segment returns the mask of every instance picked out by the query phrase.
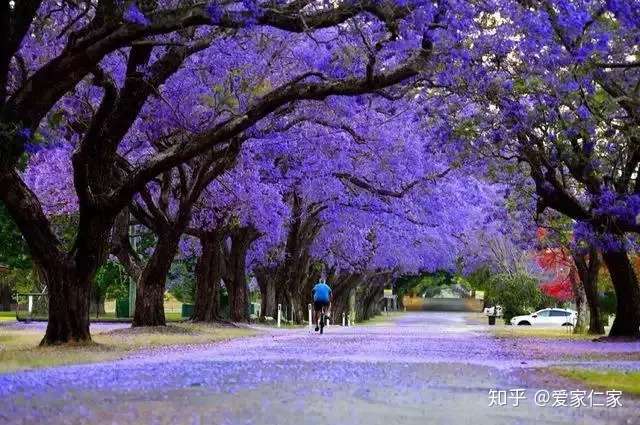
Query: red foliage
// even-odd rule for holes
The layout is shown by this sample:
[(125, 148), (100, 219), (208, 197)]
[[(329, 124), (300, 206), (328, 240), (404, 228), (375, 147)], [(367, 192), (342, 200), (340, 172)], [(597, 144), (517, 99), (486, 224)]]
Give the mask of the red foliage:
[(540, 287), (543, 293), (556, 299), (563, 302), (569, 300), (573, 297), (573, 282), (578, 282), (578, 278), (572, 258), (570, 254), (566, 249), (560, 248), (547, 248), (537, 253), (536, 258), (539, 265), (546, 271), (552, 272), (556, 275), (552, 280), (542, 283)]
[(570, 277), (568, 275), (564, 277), (560, 277), (548, 282), (541, 284), (540, 288), (543, 293), (560, 301), (567, 301), (573, 299), (573, 291)]
[(548, 235), (549, 231), (546, 229), (542, 227), (538, 227), (536, 231), (536, 236), (539, 241), (542, 241)]

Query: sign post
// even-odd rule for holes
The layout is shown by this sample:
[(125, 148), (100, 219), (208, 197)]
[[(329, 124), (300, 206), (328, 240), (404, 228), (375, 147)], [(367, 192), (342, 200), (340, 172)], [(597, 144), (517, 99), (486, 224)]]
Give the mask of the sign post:
[[(135, 308), (137, 289), (137, 283), (133, 277), (129, 276), (129, 288), (128, 292), (129, 306), (129, 312), (128, 310), (129, 317), (133, 318), (135, 313)], [(129, 236), (131, 243), (132, 248), (135, 254), (137, 249), (136, 238), (134, 234), (135, 226), (131, 225), (129, 228)]]
[(277, 327), (280, 328), (281, 326), (282, 307), (282, 305), (280, 304), (278, 304), (277, 322)]

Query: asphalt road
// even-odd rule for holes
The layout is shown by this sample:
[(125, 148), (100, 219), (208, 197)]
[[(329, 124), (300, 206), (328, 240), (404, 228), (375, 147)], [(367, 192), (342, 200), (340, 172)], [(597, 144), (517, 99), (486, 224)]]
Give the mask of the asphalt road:
[[(207, 346), (158, 349), (116, 362), (55, 368), (0, 375), (0, 423), (15, 424), (296, 424), (421, 424), (640, 424), (640, 400), (621, 394), (622, 407), (587, 406), (606, 401), (606, 395), (596, 396), (582, 407), (559, 406), (537, 406), (532, 399), (538, 390), (566, 390), (571, 401), (577, 389), (590, 390), (540, 372), (537, 368), (552, 365), (575, 365), (637, 369), (638, 362), (605, 359), (584, 360), (579, 354), (640, 351), (635, 345), (605, 345), (590, 342), (560, 343), (531, 339), (517, 340), (493, 338), (485, 326), (471, 320), (463, 313), (406, 313), (382, 325), (345, 328), (330, 325), (323, 336), (305, 330), (268, 330), (258, 336)], [(490, 406), (490, 390), (506, 391), (506, 405)], [(517, 393), (525, 396), (515, 406)]]

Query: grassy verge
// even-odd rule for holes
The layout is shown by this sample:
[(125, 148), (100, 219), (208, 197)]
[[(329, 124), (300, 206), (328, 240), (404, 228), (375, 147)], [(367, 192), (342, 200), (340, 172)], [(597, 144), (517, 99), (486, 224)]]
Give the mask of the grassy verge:
[(0, 314), (0, 321), (14, 321), (16, 320), (16, 316), (15, 312), (9, 311), (1, 311)]
[(384, 313), (374, 316), (369, 319), (365, 321), (355, 323), (358, 326), (377, 326), (386, 324), (388, 322), (405, 314), (405, 312), (399, 311), (391, 311), (393, 312)]
[(585, 334), (575, 334), (562, 327), (554, 328), (531, 327), (527, 326), (497, 326), (491, 330), (495, 336), (505, 338), (534, 338), (552, 339), (575, 340), (590, 340), (596, 338), (597, 336)]
[[(107, 312), (109, 313), (104, 313), (97, 316), (93, 315), (89, 318), (93, 322), (121, 322), (125, 323), (131, 321), (131, 318), (117, 318), (114, 312)], [(169, 312), (165, 312), (165, 317), (167, 322), (178, 322), (188, 320), (182, 317), (181, 313)], [(46, 321), (48, 317), (44, 316), (40, 316), (29, 318), (26, 313), (21, 312), (20, 316), (21, 320), (27, 320), (27, 319), (39, 321)], [(1, 314), (10, 313), (10, 314), (6, 320), (15, 320), (16, 316), (15, 312), (0, 312), (0, 320), (3, 320)]]
[(0, 329), (0, 373), (13, 371), (68, 364), (89, 363), (119, 359), (143, 349), (165, 346), (192, 344), (203, 344), (240, 337), (255, 335), (254, 330), (244, 328), (224, 327), (186, 323), (177, 323), (164, 327), (154, 328), (120, 329), (113, 331), (93, 334), (93, 343), (85, 345), (53, 347), (38, 347), (44, 331), (16, 329)]
[(564, 377), (581, 382), (592, 388), (607, 390), (615, 389), (629, 394), (640, 395), (640, 372), (632, 372), (612, 370), (607, 371), (582, 369), (551, 368), (552, 372)]

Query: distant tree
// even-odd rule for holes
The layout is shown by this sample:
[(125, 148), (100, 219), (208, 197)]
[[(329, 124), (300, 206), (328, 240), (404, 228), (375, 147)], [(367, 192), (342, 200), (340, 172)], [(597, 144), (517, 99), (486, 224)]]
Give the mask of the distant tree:
[(548, 305), (552, 300), (541, 292), (538, 280), (528, 275), (519, 273), (514, 274), (500, 273), (493, 276), (489, 282), (488, 289), (485, 295), (485, 299), (492, 304), (502, 306), (505, 323), (508, 323), (512, 317), (522, 314), (530, 313), (531, 311)]

